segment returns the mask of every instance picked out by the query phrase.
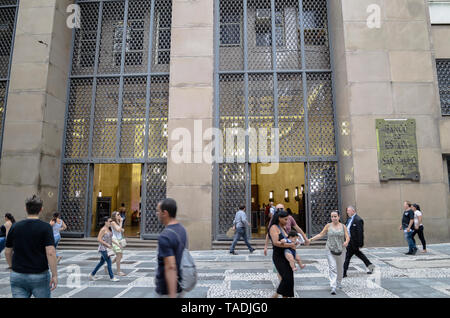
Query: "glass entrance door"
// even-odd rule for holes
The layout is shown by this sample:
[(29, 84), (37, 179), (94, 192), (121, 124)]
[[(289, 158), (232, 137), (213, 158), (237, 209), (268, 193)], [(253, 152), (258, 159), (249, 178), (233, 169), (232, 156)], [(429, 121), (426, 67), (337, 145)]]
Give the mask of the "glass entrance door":
[(101, 226), (104, 216), (111, 216), (114, 211), (119, 211), (125, 220), (123, 225), (126, 237), (134, 237), (138, 238), (140, 234), (141, 210), (141, 190), (142, 168), (142, 164), (99, 164), (94, 166), (94, 173), (92, 203), (91, 227), (90, 236), (97, 236)]

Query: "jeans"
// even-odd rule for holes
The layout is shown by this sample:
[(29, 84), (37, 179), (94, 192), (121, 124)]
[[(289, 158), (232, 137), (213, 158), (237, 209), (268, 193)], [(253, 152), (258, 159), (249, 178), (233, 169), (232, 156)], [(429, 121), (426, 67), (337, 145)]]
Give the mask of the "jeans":
[(344, 249), (341, 255), (333, 255), (328, 249), (327, 253), (327, 257), (329, 268), (329, 273), (330, 287), (335, 289), (339, 286), (341, 286), (341, 284), (343, 277), (344, 267), (343, 265), (346, 258), (346, 252)]
[(6, 237), (1, 237), (0, 240), (0, 253), (5, 249), (6, 239)]
[(39, 274), (29, 274), (17, 273), (12, 271), (10, 275), (10, 279), (12, 295), (13, 298), (30, 298), (32, 295), (36, 298), (51, 298), (50, 283), (50, 275), (49, 271), (44, 272)]
[(230, 248), (230, 252), (233, 252), (238, 241), (241, 237), (243, 238), (245, 243), (251, 252), (253, 249), (248, 240), (246, 229), (245, 227), (239, 227), (241, 228), (237, 228), (236, 231), (233, 242)]
[(106, 262), (107, 264), (108, 272), (111, 279), (115, 277), (114, 276), (112, 270), (112, 263), (110, 258), (107, 253), (107, 251), (100, 251), (101, 255), (101, 259), (100, 261), (92, 273), (91, 272), (92, 276), (96, 276), (95, 275), (98, 271), (104, 264)]
[(413, 253), (416, 249), (416, 245), (414, 240), (413, 239), (413, 233), (415, 233), (411, 230), (410, 232), (404, 232), (404, 236), (406, 241), (407, 241), (409, 249), (409, 253)]
[(55, 243), (56, 257), (58, 257), (61, 255), (57, 253), (57, 247), (61, 239), (61, 236), (55, 236), (54, 239)]

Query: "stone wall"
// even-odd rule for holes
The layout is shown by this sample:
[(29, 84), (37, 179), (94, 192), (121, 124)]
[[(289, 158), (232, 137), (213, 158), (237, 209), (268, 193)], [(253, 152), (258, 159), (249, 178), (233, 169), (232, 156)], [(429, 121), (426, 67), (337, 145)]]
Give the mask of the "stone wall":
[[(213, 69), (214, 65), (213, 38), (213, 18), (214, 6), (212, 0), (173, 0), (172, 38), (170, 71), (169, 132), (169, 139), (176, 128), (185, 128), (191, 133), (191, 144), (194, 145), (194, 138), (202, 138), (204, 131), (213, 125)], [(212, 241), (212, 169), (210, 164), (194, 159), (203, 157), (203, 147), (210, 142), (199, 143), (200, 147), (196, 149), (192, 148), (188, 153), (192, 163), (176, 163), (171, 160), (171, 154), (178, 141), (169, 141), (167, 191), (167, 195), (177, 200), (178, 208), (178, 218), (183, 224), (187, 228), (191, 249), (210, 249)]]
[(3, 142), (3, 149), (0, 172), (0, 208), (2, 212), (10, 211), (19, 220), (25, 217), (24, 200), (36, 192), (44, 199), (44, 219), (49, 219), (50, 214), (57, 209), (57, 205), (62, 138), (64, 126), (64, 118), (71, 35), (71, 31), (66, 25), (66, 8), (71, 0), (49, 0), (43, 1), (21, 0), (19, 9), (12, 63), (11, 76)]
[[(402, 233), (397, 229), (400, 223), (403, 200), (409, 200), (419, 203), (423, 209), (427, 239), (431, 242), (444, 242), (449, 240), (447, 185), (444, 177), (439, 125), (441, 118), (439, 101), (437, 93), (437, 84), (427, 0), (332, 0), (331, 15), (335, 80), (335, 88), (338, 123), (340, 130), (338, 137), (340, 147), (342, 199), (343, 211), (348, 204), (355, 204), (366, 225), (366, 246), (404, 245)], [(405, 181), (379, 182), (378, 170), (375, 119), (385, 119), (414, 118), (417, 123), (417, 139), (421, 182)], [(369, 15), (366, 8), (374, 4), (380, 8), (380, 28), (369, 28), (367, 22)]]

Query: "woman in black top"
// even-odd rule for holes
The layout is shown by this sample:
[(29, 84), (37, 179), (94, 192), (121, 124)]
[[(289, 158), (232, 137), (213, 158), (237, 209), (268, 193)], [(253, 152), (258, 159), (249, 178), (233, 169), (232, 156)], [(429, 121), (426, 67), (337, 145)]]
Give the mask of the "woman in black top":
[(6, 213), (4, 218), (5, 222), (0, 228), (0, 253), (2, 252), (5, 247), (6, 237), (11, 227), (15, 222), (15, 220), (13, 216), (9, 213)]
[(273, 261), (278, 272), (281, 277), (281, 282), (274, 297), (278, 297), (278, 294), (283, 296), (284, 298), (289, 297), (294, 297), (294, 274), (292, 269), (284, 254), (284, 250), (287, 248), (296, 248), (294, 243), (282, 243), (281, 240), (288, 237), (284, 228), (288, 220), (288, 213), (284, 209), (275, 214), (271, 223), (269, 230), (270, 237), (273, 245)]

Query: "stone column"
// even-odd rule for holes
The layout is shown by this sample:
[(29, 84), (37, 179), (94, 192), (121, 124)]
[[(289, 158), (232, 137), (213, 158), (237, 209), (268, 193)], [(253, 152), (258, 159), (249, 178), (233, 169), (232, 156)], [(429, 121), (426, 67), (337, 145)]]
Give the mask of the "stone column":
[[(170, 72), (169, 137), (167, 195), (178, 201), (178, 214), (177, 219), (187, 228), (191, 249), (201, 250), (210, 249), (212, 240), (212, 165), (203, 161), (203, 149), (208, 142), (202, 141), (203, 132), (213, 125), (213, 85), (214, 81), (213, 72), (214, 63), (213, 44), (213, 19), (214, 5), (212, 0), (173, 0), (172, 39)], [(181, 163), (174, 160), (180, 140), (171, 140), (172, 134), (181, 128), (189, 133), (190, 149), (185, 149), (186, 161)]]
[[(424, 211), (424, 220), (428, 242), (444, 242), (449, 240), (449, 230), (447, 216), (447, 186), (443, 174), (444, 170), (439, 132), (440, 111), (432, 43), (430, 39), (431, 30), (427, 0), (331, 0), (331, 25), (335, 79), (335, 92), (339, 133), (341, 178), (343, 211), (348, 204), (356, 205), (359, 214), (365, 221), (366, 246), (404, 245), (403, 235), (398, 229), (401, 222), (402, 204), (406, 200), (419, 203)], [(379, 119), (414, 118), (417, 124), (417, 139), (421, 182), (405, 181), (379, 182), (375, 121)], [(380, 27), (370, 28), (367, 23), (370, 14), (366, 11), (370, 5), (380, 9)]]
[(0, 211), (10, 211), (18, 219), (25, 218), (24, 202), (26, 198), (37, 192), (44, 201), (44, 219), (48, 219), (50, 214), (57, 210), (57, 205), (61, 152), (66, 97), (71, 31), (66, 25), (66, 8), (73, 0), (49, 0), (45, 1), (21, 0), (19, 9), (12, 63), (8, 102), (7, 106), (0, 174)]

